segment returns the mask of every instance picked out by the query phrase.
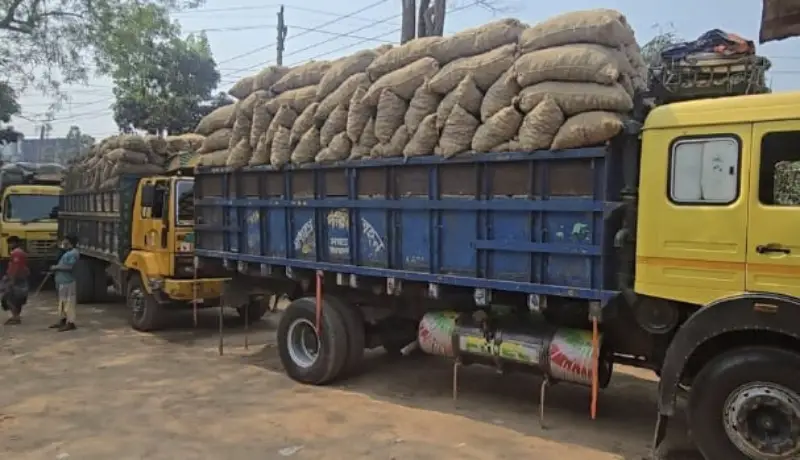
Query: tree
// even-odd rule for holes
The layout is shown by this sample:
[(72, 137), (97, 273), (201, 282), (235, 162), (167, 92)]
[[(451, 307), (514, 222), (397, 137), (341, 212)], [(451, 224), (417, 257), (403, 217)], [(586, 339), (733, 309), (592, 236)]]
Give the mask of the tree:
[(21, 108), (18, 102), (16, 93), (12, 87), (8, 83), (0, 82), (0, 122), (5, 123), (10, 123), (11, 116), (19, 114)]
[(658, 34), (640, 48), (642, 56), (649, 69), (662, 66), (661, 52), (669, 46), (685, 41), (676, 33), (673, 25), (669, 23), (669, 27), (666, 30), (659, 25), (653, 27), (658, 30)]
[(143, 44), (136, 54), (125, 56), (123, 61), (112, 72), (116, 101), (113, 108), (115, 121), (122, 131), (143, 130), (154, 134), (184, 132), (192, 130), (201, 117), (213, 90), (219, 83), (220, 75), (213, 60), (207, 38), (202, 34), (197, 36), (191, 35), (186, 40), (175, 37), (163, 40), (155, 39)]
[(69, 129), (66, 138), (68, 146), (61, 157), (65, 160), (68, 160), (87, 153), (92, 145), (95, 141), (94, 137), (82, 133), (81, 129), (77, 126), (72, 125)]

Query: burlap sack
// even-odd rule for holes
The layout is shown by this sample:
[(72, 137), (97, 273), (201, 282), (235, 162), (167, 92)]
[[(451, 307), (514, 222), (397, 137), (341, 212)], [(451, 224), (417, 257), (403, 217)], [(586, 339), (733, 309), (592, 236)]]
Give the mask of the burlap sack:
[(369, 157), (371, 152), (371, 147), (368, 147), (356, 144), (352, 147), (350, 157), (347, 159), (351, 161), (363, 159)]
[(248, 97), (253, 91), (255, 76), (246, 76), (235, 83), (227, 93), (237, 99), (242, 100)]
[(518, 83), (524, 88), (544, 81), (566, 81), (593, 82), (610, 85), (616, 82), (620, 78), (619, 64), (614, 54), (596, 46), (577, 44), (544, 49), (528, 53), (519, 57), (514, 65)]
[(195, 133), (207, 136), (214, 132), (224, 128), (231, 128), (235, 120), (236, 104), (230, 104), (216, 109), (206, 116), (202, 118), (195, 129)]
[(189, 152), (197, 151), (201, 147), (205, 137), (201, 135), (192, 133), (188, 133), (183, 135), (171, 136), (167, 136), (165, 140), (167, 144), (167, 149), (168, 153)]
[[(279, 94), (290, 90), (317, 85), (331, 65), (330, 61), (314, 61), (295, 67), (285, 74), (282, 78), (272, 85), (271, 89), (274, 93)], [(314, 101), (316, 98), (316, 88), (314, 88)]]
[(484, 122), (500, 110), (512, 104), (515, 98), (519, 93), (521, 88), (517, 82), (513, 69), (509, 69), (488, 89), (482, 101), (480, 110), (481, 120)]
[(403, 150), (403, 155), (406, 157), (424, 156), (433, 154), (439, 139), (439, 133), (436, 124), (436, 113), (428, 115), (424, 118)]
[(299, 142), (301, 137), (312, 127), (315, 125), (314, 116), (320, 103), (315, 102), (307, 107), (297, 118), (291, 128), (290, 145), (295, 146)]
[(378, 139), (375, 135), (375, 123), (374, 118), (371, 117), (368, 121), (359, 139), (357, 144), (361, 146), (366, 147), (370, 149), (379, 143)]
[(403, 156), (403, 152), (410, 139), (410, 135), (407, 129), (404, 125), (401, 125), (394, 133), (388, 143), (379, 143), (371, 152), (371, 157), (381, 157), (386, 158)]
[(467, 75), (452, 92), (445, 96), (437, 109), (437, 127), (441, 132), (450, 113), (455, 105), (459, 105), (469, 113), (479, 117), (483, 95), (477, 88), (472, 77)]
[(228, 154), (228, 150), (224, 149), (200, 155), (198, 161), (197, 166), (225, 166), (227, 162)]
[(467, 152), (470, 148), (472, 139), (480, 123), (476, 116), (473, 115), (457, 104), (452, 110), (449, 115), (443, 129), (436, 149), (436, 153), (446, 158), (452, 157), (460, 153)]
[(520, 110), (527, 113), (535, 107), (546, 97), (551, 97), (568, 117), (578, 113), (598, 110), (602, 111), (627, 112), (633, 109), (633, 102), (629, 94), (619, 84), (609, 85), (604, 85), (593, 83), (567, 82), (543, 82), (523, 89), (515, 101)]
[(611, 47), (618, 47), (635, 41), (632, 30), (624, 24), (624, 16), (620, 13), (612, 10), (602, 9), (593, 9), (591, 10), (575, 11), (562, 14), (541, 22), (524, 30), (519, 38), (519, 44), (522, 52), (528, 52), (563, 45), (579, 43), (594, 43)]
[(471, 146), (473, 151), (480, 152), (488, 152), (497, 146), (509, 141), (516, 135), (524, 116), (512, 105), (501, 110), (491, 117), (477, 129), (473, 137)]
[(481, 26), (468, 29), (458, 32), (433, 45), (431, 56), (435, 57), (437, 61), (443, 64), (462, 58), (484, 53), (507, 44), (516, 43), (526, 25), (515, 19), (501, 19)]
[(264, 134), (268, 128), (273, 118), (266, 106), (266, 100), (261, 100), (256, 103), (253, 111), (250, 135), (250, 142), (251, 148), (255, 149), (262, 134)]
[(504, 73), (513, 65), (516, 57), (516, 44), (509, 44), (479, 55), (455, 60), (446, 65), (428, 81), (428, 89), (443, 95), (452, 91), (465, 76), (471, 75), (479, 89), (486, 91)]
[(518, 134), (518, 144), (520, 149), (524, 151), (532, 151), (546, 149), (550, 147), (554, 137), (565, 120), (565, 116), (555, 101), (549, 97), (545, 97), (534, 109), (527, 113), (522, 122)]
[(352, 145), (350, 140), (347, 136), (347, 132), (341, 132), (334, 137), (327, 148), (322, 149), (316, 157), (315, 161), (320, 163), (346, 160), (349, 156)]
[(270, 164), (271, 143), (271, 139), (268, 140), (266, 132), (260, 136), (258, 142), (249, 162), (249, 165), (253, 166), (266, 164)]
[(321, 101), (340, 87), (347, 80), (352, 76), (359, 73), (364, 73), (366, 78), (366, 70), (379, 54), (376, 50), (363, 50), (351, 55), (345, 57), (334, 62), (322, 78), (317, 87), (317, 101)]
[(398, 96), (406, 100), (410, 100), (413, 96), (415, 91), (430, 77), (437, 73), (440, 67), (434, 58), (422, 58), (406, 66), (385, 75), (380, 78), (372, 84), (363, 99), (367, 104), (373, 106), (377, 105), (381, 92), (385, 89), (390, 89)]
[(264, 90), (269, 90), (278, 81), (289, 72), (290, 68), (281, 66), (268, 66), (256, 74), (253, 78), (253, 91)]
[(274, 167), (279, 168), (285, 165), (290, 161), (292, 154), (292, 150), (290, 144), (290, 130), (283, 126), (277, 126), (272, 140), (270, 160), (270, 164)]
[(348, 108), (353, 95), (358, 88), (362, 87), (367, 88), (370, 83), (366, 73), (359, 73), (353, 75), (347, 79), (336, 89), (329, 95), (320, 102), (315, 117), (318, 122), (323, 122), (338, 105)]
[(286, 105), (282, 105), (277, 111), (275, 115), (271, 124), (276, 124), (278, 126), (282, 126), (290, 129), (296, 121), (297, 117), (297, 113), (293, 109)]
[(375, 120), (375, 135), (380, 142), (385, 144), (389, 143), (396, 130), (403, 124), (404, 118), (408, 105), (406, 101), (396, 95), (390, 89), (385, 89), (381, 94), (376, 113)]
[(201, 154), (227, 149), (232, 135), (232, 129), (228, 128), (223, 128), (212, 133), (204, 139), (204, 141), (201, 147), (197, 152)]
[(273, 98), (267, 102), (267, 107), (270, 112), (275, 114), (281, 106), (286, 105), (299, 114), (316, 100), (316, 86), (306, 86), (296, 89), (288, 90)]
[(362, 101), (363, 97), (366, 93), (366, 88), (360, 87), (353, 93), (349, 107), (346, 128), (347, 135), (353, 143), (357, 143), (369, 118), (374, 115), (374, 110), (366, 105)]
[(147, 146), (147, 152), (159, 156), (165, 156), (167, 152), (167, 145), (165, 140), (163, 137), (156, 135), (144, 135), (144, 141)]
[(149, 147), (144, 137), (137, 135), (128, 135), (127, 134), (118, 136), (115, 148), (119, 148), (146, 153), (149, 153), (150, 151)]
[(103, 178), (106, 179), (112, 177), (117, 177), (121, 175), (150, 175), (163, 173), (164, 171), (163, 167), (151, 164), (136, 164), (120, 162), (112, 165), (109, 175)]
[(256, 104), (261, 101), (266, 101), (270, 99), (269, 93), (265, 90), (259, 90), (252, 93), (240, 103), (237, 109), (237, 116), (241, 114), (251, 119), (253, 116), (253, 114)]
[(226, 166), (237, 168), (247, 165), (251, 159), (253, 152), (250, 146), (249, 138), (243, 138), (231, 149), (229, 149), (229, 154), (226, 162)]
[(440, 95), (428, 89), (426, 84), (422, 84), (415, 92), (410, 102), (404, 118), (405, 124), (410, 134), (415, 133), (422, 121), (429, 115), (435, 113), (442, 99)]
[(348, 111), (342, 106), (338, 106), (331, 114), (325, 122), (320, 130), (320, 142), (323, 147), (327, 147), (335, 135), (340, 133), (346, 131), (347, 119), (347, 115)]
[(241, 140), (247, 140), (249, 145), (249, 140), (251, 132), (252, 123), (249, 117), (240, 111), (236, 118), (236, 120), (232, 129), (228, 147), (230, 151), (239, 144)]
[(599, 111), (580, 113), (567, 119), (558, 131), (554, 138), (551, 146), (552, 150), (558, 150), (590, 146), (601, 144), (616, 136), (623, 129), (623, 123), (619, 115), (615, 113)]
[(320, 151), (322, 147), (320, 143), (320, 130), (313, 126), (301, 136), (297, 145), (291, 153), (291, 162), (294, 164), (301, 164), (313, 162)]
[(122, 162), (134, 164), (146, 164), (150, 162), (147, 154), (122, 148), (118, 148), (111, 151), (104, 156), (106, 160), (114, 163), (118, 162)]
[(367, 72), (372, 82), (376, 81), (381, 77), (426, 57), (430, 57), (435, 45), (443, 41), (443, 37), (425, 37), (412, 40), (400, 46), (388, 50), (376, 58), (367, 68)]

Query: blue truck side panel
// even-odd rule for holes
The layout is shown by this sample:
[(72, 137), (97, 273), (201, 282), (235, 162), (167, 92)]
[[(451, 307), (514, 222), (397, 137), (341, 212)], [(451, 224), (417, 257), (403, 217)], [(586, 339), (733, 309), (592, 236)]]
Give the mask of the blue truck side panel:
[(197, 256), (205, 258), (361, 275), (535, 294), (554, 295), (605, 301), (615, 297), (613, 237), (620, 224), (620, 160), (611, 148), (599, 147), (555, 152), (514, 153), (464, 156), (446, 160), (439, 157), (368, 160), (331, 165), (315, 164), (278, 170), (267, 166), (232, 170), (225, 168), (202, 168), (195, 173)]

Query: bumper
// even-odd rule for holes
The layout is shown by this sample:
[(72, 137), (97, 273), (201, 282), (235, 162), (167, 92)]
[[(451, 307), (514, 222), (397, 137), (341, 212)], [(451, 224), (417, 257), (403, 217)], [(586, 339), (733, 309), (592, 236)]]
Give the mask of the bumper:
[(194, 287), (197, 286), (197, 300), (205, 302), (221, 298), (223, 285), (227, 278), (203, 278), (205, 279), (191, 280), (165, 279), (161, 291), (161, 295), (169, 300), (178, 301), (192, 301), (194, 298)]

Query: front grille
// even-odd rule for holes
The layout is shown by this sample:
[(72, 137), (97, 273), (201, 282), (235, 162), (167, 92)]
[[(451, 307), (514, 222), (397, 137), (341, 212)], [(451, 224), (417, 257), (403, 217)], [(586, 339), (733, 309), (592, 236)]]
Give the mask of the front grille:
[(55, 258), (58, 254), (57, 242), (54, 240), (26, 240), (24, 245), (26, 253), (32, 258)]
[(194, 275), (194, 263), (193, 256), (189, 255), (182, 255), (178, 256), (175, 256), (174, 263), (175, 270), (174, 271), (174, 276), (177, 278), (192, 278)]

